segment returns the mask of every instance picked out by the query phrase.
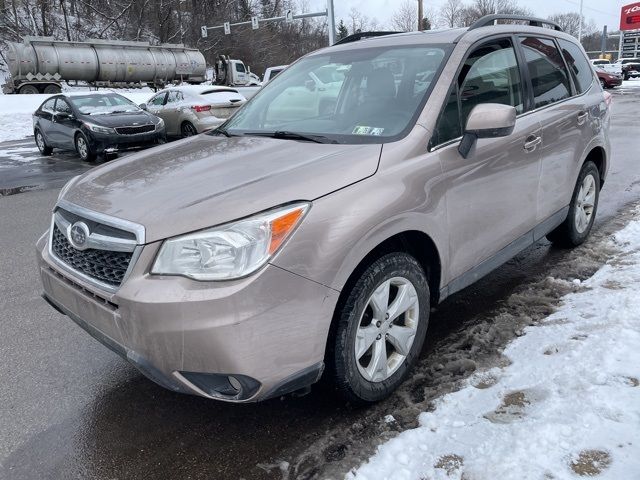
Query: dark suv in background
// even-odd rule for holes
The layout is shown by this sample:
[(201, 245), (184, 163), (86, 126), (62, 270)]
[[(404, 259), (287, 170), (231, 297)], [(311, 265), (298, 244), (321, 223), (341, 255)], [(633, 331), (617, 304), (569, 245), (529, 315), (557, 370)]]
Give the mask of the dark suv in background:
[(34, 134), (37, 147), (43, 155), (51, 155), (53, 148), (76, 151), (83, 161), (93, 161), (99, 155), (116, 153), (121, 150), (145, 147), (164, 143), (166, 136), (163, 120), (141, 109), (137, 105), (121, 95), (114, 93), (97, 93), (85, 92), (56, 95), (46, 100), (33, 115)]

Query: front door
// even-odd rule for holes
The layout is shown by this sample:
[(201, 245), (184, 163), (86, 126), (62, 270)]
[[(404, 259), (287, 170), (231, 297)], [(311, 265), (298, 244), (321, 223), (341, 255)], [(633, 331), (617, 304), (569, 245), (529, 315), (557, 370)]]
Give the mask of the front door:
[(51, 128), (51, 137), (56, 146), (66, 149), (74, 149), (74, 123), (75, 121), (71, 107), (67, 101), (61, 97), (57, 97), (55, 105), (55, 112), (53, 116)]
[[(523, 79), (511, 38), (491, 40), (472, 50), (465, 62), (435, 129), (434, 138), (439, 145), (433, 145), (438, 150), (447, 186), (446, 196), (450, 255), (449, 281), (457, 279), (451, 286), (453, 290), (458, 290), (475, 280), (474, 275), (463, 275), (507, 247), (514, 248), (514, 241), (526, 242), (524, 235), (535, 226), (538, 184), (541, 155), (538, 146), (541, 140), (541, 127), (534, 115), (527, 115)], [(458, 151), (459, 141), (453, 141), (462, 135), (467, 118), (474, 106), (483, 103), (498, 103), (514, 106), (518, 114), (514, 131), (510, 136), (499, 138), (479, 139), (467, 158), (463, 158)]]

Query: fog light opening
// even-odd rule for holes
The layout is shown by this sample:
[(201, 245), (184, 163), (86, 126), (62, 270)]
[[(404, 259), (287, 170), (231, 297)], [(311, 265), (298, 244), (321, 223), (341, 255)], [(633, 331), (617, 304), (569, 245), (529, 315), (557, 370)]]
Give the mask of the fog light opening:
[(229, 375), (228, 380), (232, 387), (233, 388), (238, 392), (239, 392), (242, 390), (242, 386), (240, 382), (234, 377)]

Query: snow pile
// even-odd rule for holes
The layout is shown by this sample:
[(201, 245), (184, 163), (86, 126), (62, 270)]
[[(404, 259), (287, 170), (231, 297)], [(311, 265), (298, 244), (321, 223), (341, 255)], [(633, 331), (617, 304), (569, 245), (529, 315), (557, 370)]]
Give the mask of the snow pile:
[(527, 328), (524, 335), (511, 343), (504, 352), (511, 365), (475, 374), (461, 390), (445, 396), (436, 404), (433, 412), (422, 413), (419, 419), (420, 427), (405, 432), (381, 446), (370, 460), (346, 478), (359, 480), (388, 479), (435, 480), (450, 479), (482, 480), (571, 479), (596, 476), (603, 479), (639, 479), (640, 473), (640, 209), (636, 209), (635, 219), (612, 239), (619, 252), (591, 278), (581, 283), (579, 291), (565, 296), (561, 307), (539, 325)]
[[(33, 135), (32, 113), (47, 99), (53, 95), (46, 94), (26, 95), (16, 94), (9, 95), (0, 95), (0, 141), (17, 140), (28, 136)], [(147, 88), (146, 89), (129, 91), (121, 90), (114, 91), (128, 98), (137, 104), (145, 102), (153, 95), (153, 91)], [(79, 88), (69, 90), (72, 91), (80, 91), (83, 89)], [(107, 90), (99, 90), (106, 92)]]

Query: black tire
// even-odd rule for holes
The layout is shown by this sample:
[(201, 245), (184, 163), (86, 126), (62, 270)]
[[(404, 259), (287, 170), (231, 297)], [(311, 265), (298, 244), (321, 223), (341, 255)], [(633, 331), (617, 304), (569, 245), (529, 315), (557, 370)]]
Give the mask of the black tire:
[(185, 138), (199, 134), (198, 133), (196, 127), (191, 123), (187, 121), (186, 121), (182, 123), (181, 128), (181, 138)]
[(19, 89), (19, 93), (22, 94), (38, 94), (40, 93), (38, 89), (35, 85), (24, 85)]
[(602, 79), (600, 79), (600, 83), (603, 90), (607, 88), (607, 86), (606, 82)]
[(50, 84), (45, 87), (43, 93), (46, 94), (57, 94), (61, 93), (61, 89), (60, 86), (54, 84)]
[[(568, 216), (561, 225), (547, 235), (547, 239), (557, 246), (565, 248), (572, 248), (581, 245), (588, 237), (594, 222), (597, 211), (600, 189), (600, 174), (595, 164), (588, 160), (583, 166), (578, 177), (571, 201)], [(582, 208), (581, 203), (579, 198), (582, 186), (588, 176), (592, 177), (595, 190), (593, 205), (588, 221), (584, 230), (580, 231), (577, 225), (578, 221), (577, 218)]]
[[(430, 298), (428, 282), (424, 270), (415, 258), (405, 253), (398, 252), (385, 255), (371, 264), (350, 289), (345, 300), (333, 318), (336, 323), (333, 335), (329, 340), (327, 354), (328, 372), (332, 377), (339, 392), (350, 402), (357, 405), (369, 404), (386, 398), (404, 381), (419, 355), (426, 335), (430, 310)], [(416, 333), (404, 359), (387, 378), (375, 381), (369, 380), (360, 372), (360, 368), (365, 368), (356, 357), (356, 334), (361, 325), (367, 326), (367, 312), (369, 312), (369, 326), (374, 326), (373, 311), (369, 305), (369, 300), (377, 288), (390, 279), (408, 281), (415, 289), (418, 309), (415, 329)], [(406, 312), (391, 323), (398, 327), (406, 325)], [(389, 346), (393, 349), (391, 355), (395, 355), (395, 350), (384, 333), (385, 337), (382, 343), (388, 356)], [(371, 345), (361, 359), (369, 355), (372, 362), (374, 344)], [(389, 300), (395, 299), (391, 286)], [(386, 322), (376, 322), (376, 327), (383, 323), (382, 328)], [(382, 335), (378, 335), (373, 343), (380, 339)]]
[(40, 130), (35, 130), (34, 135), (35, 141), (38, 148), (40, 152), (43, 156), (49, 156), (52, 154), (53, 148), (48, 146)]
[[(75, 145), (76, 151), (81, 159), (82, 160), (88, 162), (92, 162), (96, 160), (97, 154), (92, 150), (88, 141), (83, 133), (78, 133), (75, 138)], [(84, 141), (84, 146), (82, 145)]]

